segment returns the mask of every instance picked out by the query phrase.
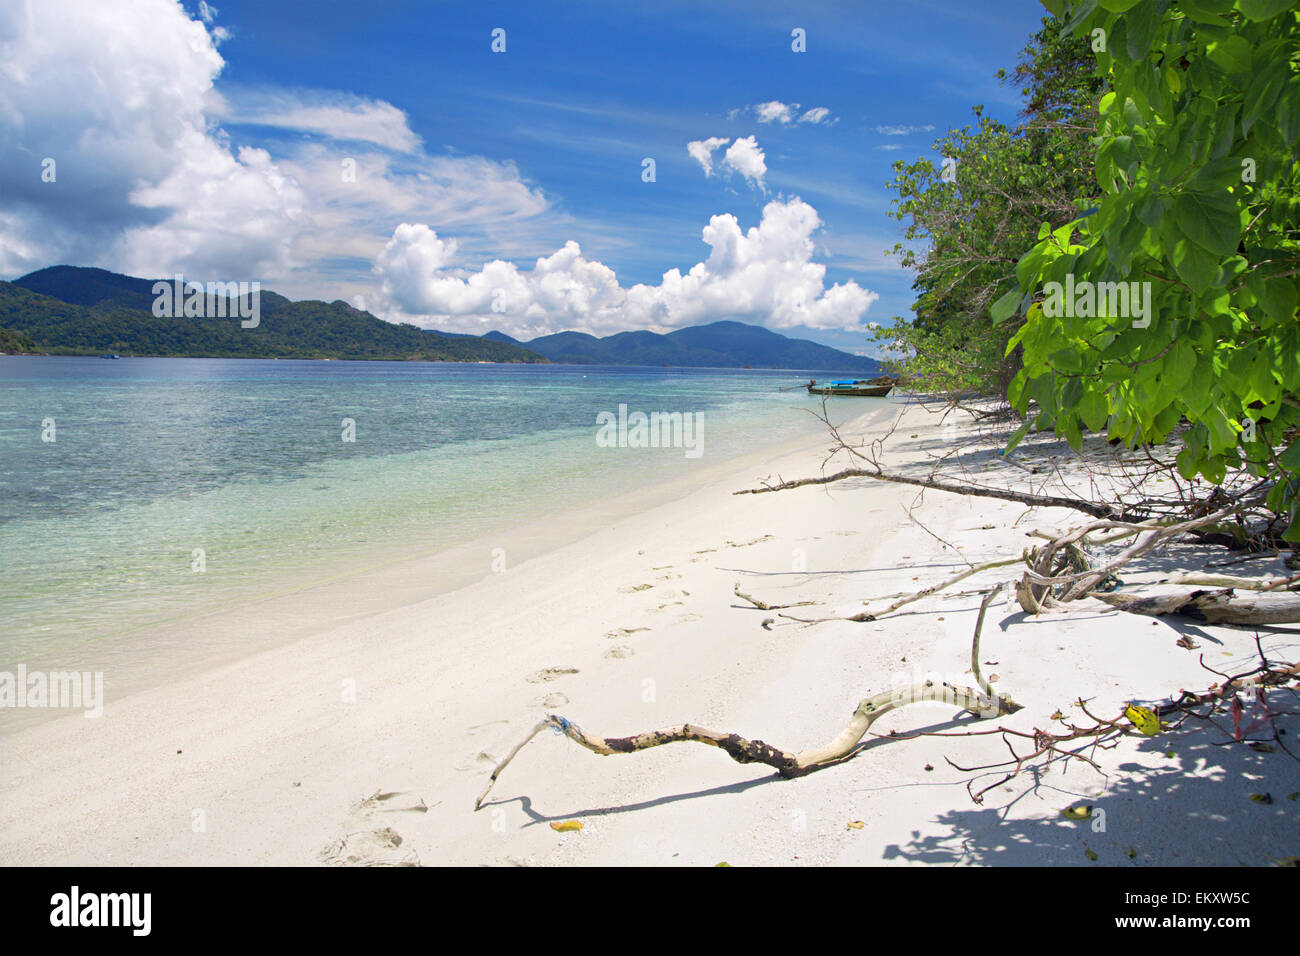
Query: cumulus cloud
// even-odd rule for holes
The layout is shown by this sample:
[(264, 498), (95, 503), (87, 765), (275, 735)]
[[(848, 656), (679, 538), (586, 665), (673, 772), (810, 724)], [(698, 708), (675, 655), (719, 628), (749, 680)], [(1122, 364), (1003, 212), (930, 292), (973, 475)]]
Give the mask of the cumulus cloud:
[(766, 123), (779, 122), (785, 125), (793, 121), (796, 111), (800, 108), (800, 104), (785, 104), (779, 101), (770, 101), (752, 106), (759, 123)]
[[(123, 264), (136, 264), (150, 249), (166, 253), (158, 267), (167, 268), (185, 256), (196, 256), (228, 274), (288, 267), (288, 238), (301, 208), (301, 196), (260, 150), (233, 150), (209, 129), (202, 105), (223, 62), (206, 27), (168, 0), (125, 0), (112, 4), (86, 4), (71, 0), (43, 0), (38, 4), (9, 4), (0, 9), (0, 198), (13, 229), (0, 239), (0, 270), (12, 273), (58, 260), (93, 263), (108, 256)], [(49, 167), (53, 182), (41, 177)]]
[(692, 141), (687, 144), (688, 154), (699, 163), (707, 177), (712, 174), (713, 154), (717, 148), (730, 142), (730, 138), (718, 137), (712, 137), (704, 140)]
[(909, 135), (914, 133), (923, 132), (929, 132), (934, 130), (934, 126), (930, 124), (923, 125), (879, 125), (875, 127), (875, 131), (884, 135), (893, 136)]
[(851, 282), (825, 287), (825, 265), (813, 261), (813, 234), (822, 225), (815, 209), (798, 198), (768, 202), (758, 225), (744, 232), (733, 214), (714, 215), (700, 233), (711, 254), (684, 274), (677, 268), (664, 273), (660, 284), (621, 287), (612, 269), (582, 256), (578, 243), (570, 242), (526, 271), (505, 260), (493, 260), (476, 269), (454, 268), (457, 249), (453, 240), (440, 238), (427, 224), (400, 224), (375, 264), (389, 318), (418, 319), (425, 325), (480, 333), (494, 327), (523, 338), (568, 328), (602, 334), (634, 328), (671, 328), (728, 318), (757, 322), (775, 328), (860, 329), (863, 317), (878, 295)]
[(380, 297), (408, 315), (433, 315), (459, 318), (453, 324), (458, 330), (482, 333), (498, 327), (528, 337), (566, 327), (586, 327), (606, 316), (623, 302), (624, 294), (613, 271), (601, 263), (585, 259), (577, 242), (569, 241), (553, 255), (537, 259), (532, 269), (524, 273), (512, 263), (496, 258), (477, 271), (447, 271), (457, 247), (455, 240), (443, 240), (425, 224), (401, 223), (377, 259), (374, 270), (381, 279)]
[(724, 165), (738, 173), (752, 186), (756, 186), (761, 189), (765, 188), (764, 180), (767, 170), (764, 153), (757, 143), (754, 135), (742, 138), (737, 138), (727, 150), (724, 156)]
[(831, 117), (831, 109), (824, 107), (813, 107), (801, 113), (801, 104), (797, 103), (786, 104), (778, 99), (728, 111), (728, 118), (734, 120), (741, 112), (752, 112), (759, 123), (764, 124), (778, 123), (782, 125), (794, 124), (831, 125), (838, 120)]
[[(180, 272), (209, 279), (260, 278), (288, 294), (355, 295), (374, 281), (366, 270), (392, 234), (395, 223), (412, 218), (458, 229), (467, 243), (492, 241), (507, 253), (521, 242), (519, 224), (548, 210), (546, 197), (523, 181), (514, 165), (475, 157), (432, 156), (424, 152), (401, 111), (387, 103), (337, 92), (233, 87), (225, 97), (214, 86), (225, 64), (216, 47), (215, 8), (208, 4), (193, 20), (175, 0), (117, 0), (112, 4), (86, 4), (77, 0), (43, 0), (39, 3), (0, 5), (0, 275), (15, 275), (58, 262), (93, 265), (150, 277)], [(237, 141), (221, 124), (276, 130), (267, 146)]]
[[(725, 150), (719, 169), (737, 173), (743, 177), (750, 186), (765, 190), (764, 178), (767, 171), (764, 152), (758, 145), (754, 135), (738, 138)], [(713, 174), (714, 152), (722, 146), (730, 142), (729, 138), (713, 137), (705, 140), (693, 141), (687, 144), (688, 154), (698, 162), (707, 177)]]

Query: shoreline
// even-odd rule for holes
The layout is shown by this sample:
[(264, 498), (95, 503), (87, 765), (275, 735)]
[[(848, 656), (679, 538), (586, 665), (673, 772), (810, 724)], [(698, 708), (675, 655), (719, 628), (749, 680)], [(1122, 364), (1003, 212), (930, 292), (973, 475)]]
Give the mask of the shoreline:
[[(731, 474), (737, 467), (746, 467), (812, 447), (810, 438), (786, 438), (736, 458), (713, 463), (675, 478), (601, 498), (593, 503), (528, 517), (522, 523), (481, 533), (457, 544), (418, 545), (411, 542), (367, 551), (363, 566), (313, 566), (304, 573), (285, 568), (273, 578), (271, 590), (232, 594), (238, 603), (226, 608), (209, 603), (196, 610), (131, 623), (128, 627), (96, 636), (89, 644), (71, 644), (23, 657), (29, 671), (87, 670), (86, 657), (93, 657), (94, 671), (107, 673), (108, 701), (211, 671), (262, 651), (280, 647), (353, 622), (450, 595), (491, 576), (500, 551), (507, 567), (545, 555), (591, 535), (609, 522), (624, 520), (660, 506)], [(0, 737), (64, 716), (54, 710), (0, 710)], [(883, 409), (877, 407), (865, 416), (878, 416)]]
[[(555, 712), (601, 735), (632, 734), (688, 722), (794, 749), (819, 745), (840, 731), (861, 697), (926, 675), (966, 684), (977, 598), (941, 594), (877, 622), (802, 625), (734, 598), (734, 585), (772, 604), (812, 600), (811, 617), (850, 615), (867, 599), (933, 584), (971, 561), (1018, 554), (1024, 546), (1023, 506), (928, 492), (862, 478), (768, 495), (732, 495), (769, 475), (812, 476), (823, 458), (807, 445), (737, 468), (667, 504), (612, 519), (593, 533), (446, 595), (381, 613), (113, 703), (99, 720), (68, 716), (0, 738), (0, 754), (10, 771), (0, 788), (0, 859), (9, 864), (266, 865), (970, 865), (1261, 865), (1294, 835), (1294, 803), (1261, 806), (1248, 798), (1263, 773), (1294, 777), (1286, 755), (1220, 747), (1195, 734), (1124, 741), (1104, 756), (1105, 776), (1078, 762), (1017, 778), (974, 804), (965, 788), (972, 778), (946, 761), (974, 767), (1007, 758), (999, 736), (909, 738), (908, 732), (981, 730), (949, 706), (919, 704), (885, 716), (853, 760), (792, 781), (763, 766), (736, 764), (713, 748), (682, 744), (604, 759), (546, 733), (513, 760), (479, 812), (472, 807), (493, 766), (545, 714)], [(1178, 643), (1180, 627), (1103, 608), (1036, 620), (995, 605), (981, 644), (989, 678), (1025, 707), (999, 723), (1028, 732), (1082, 697), (1103, 710), (1206, 683), (1199, 652), (1227, 670), (1253, 658), (1254, 637), (1226, 627), (1196, 628), (1203, 651), (1191, 653)], [(891, 402), (889, 415), (844, 426), (845, 438), (881, 434), (905, 413), (888, 449), (888, 466), (925, 469), (933, 453), (971, 436), (918, 407)], [(1063, 820), (1060, 809), (1083, 801), (1107, 810), (1106, 827)], [(1266, 645), (1295, 647), (1295, 631), (1267, 637)], [(1069, 517), (1043, 509), (1028, 526)], [(578, 832), (555, 832), (550, 823), (582, 821)]]

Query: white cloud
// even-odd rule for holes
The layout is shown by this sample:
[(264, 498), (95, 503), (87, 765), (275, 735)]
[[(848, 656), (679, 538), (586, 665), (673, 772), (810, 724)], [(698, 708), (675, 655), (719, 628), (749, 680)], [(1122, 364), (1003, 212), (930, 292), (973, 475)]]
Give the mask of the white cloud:
[(522, 338), (571, 328), (601, 334), (635, 328), (670, 328), (730, 318), (760, 323), (775, 328), (804, 327), (855, 330), (878, 295), (851, 282), (825, 287), (825, 266), (813, 261), (813, 233), (822, 226), (815, 209), (797, 198), (766, 204), (759, 225), (743, 233), (734, 215), (714, 215), (700, 235), (712, 252), (686, 272), (671, 269), (657, 286), (638, 284), (624, 290), (609, 267), (583, 257), (577, 243), (571, 242), (527, 271), (499, 259), (488, 262), (476, 271), (451, 267), (457, 250), (454, 241), (440, 238), (426, 224), (400, 224), (374, 265), (382, 287), (381, 312), (391, 319), (416, 320), (428, 326), (481, 333), (495, 327)]
[(898, 136), (921, 132), (929, 132), (934, 130), (934, 126), (930, 124), (923, 125), (879, 125), (875, 127), (875, 131), (884, 135), (893, 136)]
[[(42, 0), (38, 3), (0, 5), (0, 275), (15, 275), (55, 263), (90, 264), (152, 278), (179, 272), (208, 279), (258, 278), (289, 294), (340, 297), (358, 294), (374, 282), (367, 270), (401, 220), (414, 218), (457, 230), (466, 246), (491, 245), (509, 254), (527, 240), (521, 224), (549, 211), (546, 197), (522, 180), (515, 166), (476, 157), (431, 156), (423, 151), (400, 110), (388, 104), (336, 92), (235, 88), (224, 98), (213, 86), (224, 67), (212, 27), (188, 16), (176, 0), (121, 0), (99, 5), (70, 0)], [(279, 127), (264, 149), (238, 140), (217, 124), (221, 120)], [(43, 159), (54, 160), (55, 181), (42, 181)]]
[(713, 153), (717, 148), (730, 142), (730, 138), (712, 137), (704, 140), (692, 141), (687, 144), (688, 154), (699, 163), (707, 177), (712, 174)]
[(759, 123), (765, 124), (778, 123), (785, 125), (794, 123), (818, 125), (818, 124), (833, 125), (837, 120), (832, 118), (828, 107), (814, 107), (800, 114), (801, 104), (797, 103), (786, 104), (778, 100), (774, 100), (728, 111), (728, 118), (734, 120), (740, 112), (752, 112)]
[(228, 124), (266, 126), (318, 134), (337, 140), (368, 142), (401, 152), (413, 152), (421, 142), (409, 127), (406, 114), (390, 103), (333, 91), (315, 90), (287, 90), (268, 88), (238, 88), (213, 96), (209, 102), (209, 115)]
[(757, 144), (755, 136), (737, 138), (727, 150), (724, 157), (724, 165), (739, 173), (752, 186), (765, 190), (764, 177), (767, 171), (764, 152)]
[(800, 108), (800, 104), (785, 104), (776, 100), (752, 106), (759, 123), (779, 122), (785, 124), (792, 122), (796, 111)]
[[(50, 259), (86, 263), (110, 260), (122, 266), (151, 262), (162, 272), (190, 256), (231, 277), (288, 268), (288, 241), (303, 198), (261, 150), (235, 150), (210, 130), (202, 105), (223, 62), (205, 25), (188, 17), (179, 4), (165, 0), (124, 0), (111, 4), (86, 4), (71, 0), (46, 0), (0, 7), (0, 202), (14, 228), (0, 247), (0, 270), (11, 273), (50, 264)], [(55, 162), (53, 183), (40, 178), (45, 157)]]

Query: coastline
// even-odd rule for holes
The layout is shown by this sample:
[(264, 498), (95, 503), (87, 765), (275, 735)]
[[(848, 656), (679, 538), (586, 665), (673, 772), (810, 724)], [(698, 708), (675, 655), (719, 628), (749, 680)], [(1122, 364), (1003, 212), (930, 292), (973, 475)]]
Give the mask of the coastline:
[[(816, 615), (852, 613), (866, 597), (916, 589), (962, 567), (949, 541), (973, 559), (1020, 553), (1022, 506), (929, 493), (915, 511), (933, 538), (906, 519), (917, 490), (860, 479), (769, 495), (734, 496), (767, 476), (816, 475), (825, 441), (726, 465), (678, 499), (607, 519), (593, 532), (443, 595), (346, 621), (328, 630), (112, 702), (101, 719), (67, 716), (0, 738), (7, 774), (0, 797), (0, 859), (9, 864), (643, 864), (648, 865), (1041, 863), (1095, 865), (1248, 862), (1286, 842), (1292, 804), (1261, 808), (1247, 799), (1251, 776), (1214, 761), (1287, 759), (1178, 742), (1178, 755), (1128, 742), (1107, 756), (1109, 779), (1077, 763), (1034, 784), (1026, 776), (974, 806), (948, 756), (970, 766), (1006, 757), (998, 738), (870, 740), (858, 759), (788, 782), (762, 767), (736, 765), (714, 749), (683, 744), (605, 760), (547, 733), (512, 762), (481, 811), (471, 809), (492, 767), (544, 713), (559, 713), (600, 734), (638, 733), (687, 721), (792, 748), (821, 744), (841, 729), (859, 698), (921, 673), (965, 681), (977, 598), (943, 597), (873, 624), (833, 622), (808, 628), (748, 606), (731, 595), (734, 584), (770, 602), (816, 600)], [(1169, 625), (1105, 610), (1057, 621), (1030, 621), (1002, 609), (987, 625), (982, 655), (1025, 709), (1006, 724), (1030, 729), (1082, 695), (1104, 708), (1135, 695), (1155, 696), (1204, 683), (1205, 674)], [(954, 436), (924, 410), (912, 405), (889, 447), (889, 462), (921, 466)], [(879, 732), (963, 728), (950, 707), (919, 705), (885, 717)], [(1250, 634), (1207, 626), (1225, 668), (1254, 654)], [(1111, 808), (1108, 831), (1060, 820), (1059, 809), (1080, 799)], [(844, 436), (881, 435), (901, 406), (891, 401), (890, 415), (846, 425)], [(582, 819), (581, 832), (556, 833), (548, 823)]]

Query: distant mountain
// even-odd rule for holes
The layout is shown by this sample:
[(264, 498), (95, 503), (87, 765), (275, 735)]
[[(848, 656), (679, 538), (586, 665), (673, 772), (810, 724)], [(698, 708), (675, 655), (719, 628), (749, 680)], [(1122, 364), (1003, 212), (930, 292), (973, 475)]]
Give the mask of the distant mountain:
[(293, 301), (266, 289), (259, 292), (260, 320), (256, 328), (242, 328), (240, 318), (161, 318), (153, 315), (154, 281), (90, 268), (58, 266), (37, 271), (12, 282), (0, 282), (0, 329), (14, 333), (0, 338), (10, 346), (0, 350), (51, 352), (61, 354), (101, 354), (106, 352), (146, 356), (367, 359), (531, 363), (548, 361), (536, 353), (510, 343), (470, 336), (448, 337), (407, 324), (393, 324), (343, 302)]
[(663, 335), (647, 331), (624, 332), (601, 338), (578, 332), (562, 332), (522, 342), (497, 331), (487, 333), (484, 338), (529, 349), (559, 363), (657, 366), (664, 365), (698, 367), (736, 367), (837, 370), (878, 374), (882, 365), (875, 359), (855, 355), (805, 340), (789, 338), (767, 329), (739, 322), (724, 320), (705, 325), (684, 328)]
[(0, 285), (0, 351), (36, 351), (66, 354), (122, 354), (158, 356), (428, 360), (706, 367), (811, 369), (878, 374), (882, 367), (878, 361), (736, 321), (721, 321), (662, 334), (635, 330), (598, 338), (585, 332), (561, 332), (522, 342), (495, 330), (483, 336), (425, 330), (412, 325), (390, 323), (344, 302), (292, 301), (268, 289), (260, 292), (260, 324), (255, 328), (242, 329), (239, 318), (162, 318), (153, 316), (154, 282), (95, 268), (56, 265)]

